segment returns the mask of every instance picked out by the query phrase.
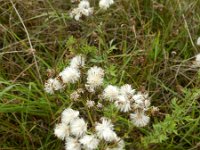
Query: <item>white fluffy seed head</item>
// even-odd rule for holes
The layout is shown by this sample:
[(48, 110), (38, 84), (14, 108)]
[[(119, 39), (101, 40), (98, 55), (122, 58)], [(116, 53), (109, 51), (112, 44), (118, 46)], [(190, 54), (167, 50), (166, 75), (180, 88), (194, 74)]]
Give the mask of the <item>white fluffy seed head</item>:
[(80, 118), (76, 118), (78, 119), (73, 120), (70, 125), (71, 132), (74, 136), (79, 137), (83, 136), (85, 134), (87, 130), (87, 123), (85, 123), (84, 119)]
[(121, 86), (120, 90), (120, 94), (128, 97), (129, 98), (130, 96), (131, 98), (134, 93), (135, 93), (135, 89), (132, 89), (131, 85), (127, 84), (126, 84), (122, 86)]
[(80, 99), (80, 94), (76, 91), (74, 91), (74, 92), (70, 94), (70, 99), (74, 101), (78, 101), (79, 97)]
[(103, 84), (104, 70), (102, 68), (95, 66), (93, 67), (92, 67), (88, 70), (87, 75), (87, 81), (86, 88), (91, 90), (91, 91), (96, 89), (98, 87), (102, 85)]
[(103, 117), (104, 118), (101, 118), (102, 123), (96, 123), (95, 129), (98, 137), (101, 139), (103, 139), (108, 142), (112, 142), (117, 140), (117, 136), (115, 132), (113, 130), (113, 123), (112, 125), (111, 120)]
[(131, 110), (131, 105), (130, 101), (127, 97), (123, 95), (119, 95), (116, 101), (115, 102), (115, 106), (122, 112), (127, 112)]
[(54, 130), (54, 131), (55, 137), (56, 135), (59, 139), (63, 140), (67, 137), (69, 136), (70, 131), (69, 126), (63, 123), (58, 123), (60, 124), (56, 124), (56, 126)]
[(200, 53), (195, 56), (194, 67), (200, 67)]
[(144, 102), (147, 98), (148, 100), (148, 94), (147, 93), (143, 93), (139, 92), (133, 96), (133, 98), (135, 102), (135, 103), (139, 103)]
[(70, 13), (70, 17), (75, 19), (77, 22), (82, 16), (81, 9), (79, 8), (74, 8)]
[(52, 85), (54, 81), (55, 80), (51, 78), (49, 79), (45, 82), (44, 90), (46, 90), (44, 91), (50, 94), (53, 94), (54, 93), (54, 89)]
[(80, 2), (78, 6), (79, 8), (86, 9), (90, 8), (90, 4), (89, 1), (85, 0), (84, 0), (80, 1)]
[(79, 67), (84, 67), (85, 63), (85, 57), (82, 56), (82, 55), (78, 55), (74, 57), (73, 57), (70, 62), (70, 67), (77, 69), (81, 68)]
[(195, 56), (196, 59), (195, 60), (199, 62), (200, 62), (200, 53)]
[(99, 141), (100, 140), (96, 138), (95, 135), (86, 135), (84, 136), (79, 140), (82, 145), (83, 143), (84, 148), (88, 150), (93, 150), (98, 148)]
[(148, 109), (150, 107), (151, 103), (150, 99), (147, 99), (144, 101), (145, 109)]
[(116, 100), (119, 94), (119, 88), (116, 86), (109, 85), (104, 89), (103, 94), (103, 98), (112, 102)]
[(63, 87), (62, 83), (57, 79), (54, 79), (53, 85), (52, 85), (55, 91), (56, 90), (61, 90)]
[(68, 108), (64, 110), (61, 115), (61, 122), (67, 124), (68, 124), (74, 120), (74, 119), (78, 118), (79, 114), (79, 111), (74, 110), (70, 108)]
[(137, 127), (143, 127), (147, 125), (149, 123), (150, 119), (149, 117), (144, 114), (144, 112), (138, 112), (130, 114), (130, 118), (131, 118), (133, 124)]
[(53, 91), (60, 90), (64, 87), (63, 86), (62, 84), (58, 79), (54, 78), (56, 79), (51, 78), (46, 81), (44, 89), (47, 93), (52, 94), (55, 92)]
[(134, 102), (137, 104), (143, 104), (144, 100), (144, 95), (143, 97), (142, 93), (138, 92), (137, 94), (133, 95)]
[(198, 37), (197, 41), (197, 45), (200, 46), (200, 37)]
[(79, 80), (80, 76), (80, 71), (77, 69), (71, 67), (67, 67), (61, 72), (60, 72), (59, 76), (60, 76), (64, 84), (65, 83), (74, 83)]
[(95, 102), (91, 100), (87, 100), (86, 105), (89, 109), (90, 108), (94, 107), (95, 103)]
[(93, 8), (90, 7), (90, 3), (88, 1), (84, 0), (82, 0), (79, 4), (77, 8), (75, 8), (71, 11), (70, 16), (71, 18), (75, 18), (76, 21), (77, 19), (77, 21), (84, 15), (85, 16), (89, 16), (93, 14)]
[(148, 95), (148, 93), (143, 93), (139, 92), (136, 94), (132, 96), (134, 97), (132, 97), (135, 103), (134, 105), (136, 110), (138, 108), (144, 109), (148, 109), (148, 108), (150, 105), (150, 99)]
[(89, 1), (85, 0), (83, 0), (79, 3), (78, 7), (80, 8), (83, 15), (88, 16), (92, 14), (93, 14), (93, 8), (90, 7), (90, 5)]
[(81, 96), (82, 93), (83, 95), (84, 91), (82, 88), (78, 88), (77, 90), (73, 91), (70, 95), (70, 99), (74, 101), (78, 101)]
[(115, 2), (112, 0), (100, 0), (99, 2), (99, 6), (101, 9), (105, 9), (105, 10), (109, 8), (110, 6), (111, 5)]
[(67, 139), (66, 137), (65, 150), (81, 150), (81, 145), (78, 141), (77, 139), (70, 137), (68, 137)]

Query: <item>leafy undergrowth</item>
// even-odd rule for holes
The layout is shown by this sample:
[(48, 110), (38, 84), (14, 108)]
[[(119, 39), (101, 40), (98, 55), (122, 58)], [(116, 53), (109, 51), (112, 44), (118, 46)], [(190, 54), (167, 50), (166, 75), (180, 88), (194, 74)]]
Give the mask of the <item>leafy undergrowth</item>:
[[(54, 95), (49, 95), (44, 92), (44, 84), (46, 79), (59, 73), (69, 62), (70, 58), (79, 53), (81, 53), (87, 56), (87, 64), (100, 66), (105, 69), (105, 83), (117, 85), (130, 84), (139, 91), (147, 90), (151, 98), (152, 105), (159, 107), (160, 111), (152, 117), (149, 125), (143, 128), (138, 128), (132, 125), (124, 118), (116, 114), (115, 108), (106, 107), (103, 113), (108, 117), (115, 116), (117, 121), (116, 127), (116, 131), (123, 135), (123, 138), (126, 144), (126, 149), (156, 149), (178, 149), (182, 150), (187, 149), (195, 150), (200, 148), (200, 140), (199, 123), (200, 118), (199, 101), (200, 97), (198, 68), (191, 68), (193, 56), (198, 53), (199, 49), (196, 45), (196, 40), (200, 31), (199, 0), (177, 0), (171, 1), (153, 0), (149, 1), (143, 0), (116, 0), (115, 4), (105, 11), (99, 10), (93, 15), (79, 21), (69, 18), (69, 12), (76, 4), (71, 4), (69, 0), (41, 1), (30, 1), (26, 0), (20, 1), (12, 1), (2, 0), (0, 4), (0, 117), (0, 149), (50, 149), (54, 150), (63, 149), (64, 143), (53, 135), (53, 130), (56, 124), (60, 119), (60, 113), (67, 107), (72, 104), (67, 94), (60, 92)], [(98, 4), (96, 0), (91, 0), (91, 5), (98, 9)], [(22, 22), (27, 29), (31, 44), (30, 44)], [(16, 9), (19, 14), (17, 16)]]

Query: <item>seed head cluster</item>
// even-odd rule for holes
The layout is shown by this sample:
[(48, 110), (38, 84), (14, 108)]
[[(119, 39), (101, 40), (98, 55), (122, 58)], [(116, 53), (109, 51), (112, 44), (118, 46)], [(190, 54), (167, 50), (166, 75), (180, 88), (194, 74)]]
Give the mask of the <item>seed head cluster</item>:
[[(91, 5), (90, 4), (88, 0), (81, 0), (77, 7), (73, 9), (72, 10), (70, 13), (70, 17), (73, 18), (78, 21), (79, 20), (84, 16), (87, 17), (93, 14), (94, 10), (94, 8), (89, 6)], [(101, 9), (105, 10), (108, 9), (113, 3), (114, 5), (114, 1), (112, 0), (100, 0), (99, 3), (100, 10)], [(72, 4), (73, 3), (77, 2), (77, 0), (71, 0)]]
[[(61, 122), (57, 124), (56, 125), (54, 131), (55, 136), (62, 140), (65, 140), (65, 149), (68, 150), (79, 150), (84, 149), (89, 150), (93, 150), (97, 149), (99, 144), (101, 141), (108, 142), (116, 142), (123, 141), (117, 135), (114, 130), (114, 125), (112, 124), (110, 119), (104, 117), (100, 118), (101, 122), (96, 122), (94, 127), (93, 128), (95, 129), (92, 134), (92, 129), (87, 130), (89, 129), (88, 128), (87, 124), (84, 119), (79, 116), (79, 111), (74, 110), (70, 108), (67, 108), (62, 112), (61, 117)], [(119, 147), (118, 143), (117, 146)]]
[[(155, 110), (156, 107), (151, 107), (150, 99), (148, 93), (144, 92), (136, 91), (130, 84), (126, 84), (119, 86), (108, 84), (105, 87), (104, 79), (105, 71), (101, 67), (95, 66), (87, 69), (85, 65), (86, 61), (85, 57), (82, 55), (78, 55), (71, 59), (69, 65), (60, 72), (57, 77), (48, 79), (45, 84), (44, 90), (49, 94), (53, 94), (57, 91), (62, 91), (66, 88), (72, 84), (78, 83), (75, 87), (74, 91), (70, 92), (69, 95), (70, 100), (72, 103), (72, 107), (75, 107), (79, 110), (75, 110), (71, 108), (68, 108), (63, 111), (61, 115), (61, 122), (55, 125), (54, 134), (60, 139), (65, 141), (65, 150), (79, 150), (83, 149), (90, 150), (98, 149), (99, 145), (100, 144), (104, 143), (105, 149), (108, 150), (124, 149), (125, 144), (123, 140), (119, 137), (115, 131), (115, 127), (113, 123), (112, 124), (112, 119), (102, 116), (103, 112), (103, 108), (111, 105), (115, 107), (117, 112), (121, 115), (128, 114), (129, 117), (126, 119), (130, 119), (134, 126), (139, 127), (143, 127), (149, 124), (150, 118), (147, 114), (151, 114), (147, 112), (152, 112), (151, 108)], [(115, 145), (113, 148), (113, 143)]]

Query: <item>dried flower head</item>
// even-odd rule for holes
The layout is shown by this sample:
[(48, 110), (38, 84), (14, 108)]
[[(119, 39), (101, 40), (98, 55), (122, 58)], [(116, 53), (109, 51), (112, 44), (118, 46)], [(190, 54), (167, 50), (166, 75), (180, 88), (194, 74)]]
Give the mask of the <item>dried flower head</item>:
[(53, 94), (54, 92), (53, 85), (52, 87), (53, 79), (51, 78), (46, 81), (48, 82), (45, 82), (45, 87), (44, 88), (45, 92), (50, 93), (48, 94)]
[(112, 102), (117, 99), (117, 98), (119, 94), (119, 88), (117, 86), (109, 85), (104, 89), (103, 94), (103, 98)]
[(64, 84), (65, 83), (74, 83), (79, 80), (80, 76), (80, 71), (77, 69), (71, 67), (67, 67), (61, 72), (60, 72), (59, 76), (60, 76)]
[(149, 123), (150, 119), (149, 117), (145, 115), (143, 111), (139, 112), (138, 112), (130, 114), (130, 117), (134, 125), (138, 127), (143, 127), (147, 125)]
[(136, 94), (132, 96), (134, 97), (132, 97), (135, 103), (134, 107), (135, 107), (136, 110), (138, 108), (143, 109), (148, 109), (148, 108), (150, 105), (150, 99), (148, 95), (148, 93), (145, 93), (139, 92)]
[(91, 100), (87, 100), (86, 105), (88, 108), (94, 107), (95, 103), (95, 102)]
[(117, 136), (115, 132), (113, 130), (113, 123), (112, 125), (111, 120), (104, 117), (101, 118), (102, 123), (97, 123), (95, 127), (96, 133), (97, 131), (97, 136), (101, 139), (103, 139), (108, 142), (116, 141), (117, 140)]
[(78, 91), (74, 91), (74, 92), (70, 94), (70, 99), (74, 101), (77, 101), (80, 97), (80, 93), (79, 95)]
[(81, 150), (81, 145), (77, 139), (71, 137), (68, 137), (67, 139), (66, 137), (65, 150)]
[(103, 84), (104, 70), (102, 68), (95, 66), (93, 67), (92, 67), (88, 70), (87, 75), (87, 82), (86, 87), (90, 92), (94, 92), (95, 89)]
[(59, 139), (63, 140), (67, 137), (69, 136), (70, 132), (69, 126), (63, 123), (58, 123), (60, 124), (56, 124), (56, 126), (54, 130), (54, 131), (55, 137), (56, 135)]
[(198, 37), (197, 41), (197, 45), (200, 46), (200, 37)]
[(88, 150), (93, 150), (98, 148), (99, 141), (100, 140), (96, 138), (95, 135), (86, 135), (84, 136), (79, 140), (82, 145), (83, 143), (83, 147)]
[(131, 85), (127, 84), (126, 84), (122, 86), (121, 86), (120, 90), (120, 94), (126, 96), (127, 98), (131, 98), (135, 92), (135, 89), (132, 89)]
[(84, 120), (85, 119), (80, 118), (76, 118), (78, 119), (73, 120), (70, 125), (71, 132), (74, 136), (79, 137), (83, 135), (84, 135), (87, 130), (87, 125)]
[(117, 98), (117, 100), (115, 102), (115, 106), (122, 112), (127, 112), (131, 110), (131, 105), (130, 101), (127, 97), (123, 95), (119, 95)]
[(53, 91), (60, 90), (64, 87), (63, 86), (62, 83), (57, 79), (49, 78), (51, 79), (48, 79), (45, 83), (45, 87), (44, 88), (45, 92), (50, 93), (48, 94), (52, 94), (55, 92)]
[[(200, 67), (200, 53), (195, 56), (194, 67)], [(199, 40), (200, 40), (200, 39), (199, 38)]]
[(70, 108), (68, 108), (64, 110), (61, 115), (61, 122), (67, 124), (68, 124), (74, 120), (74, 119), (78, 118), (79, 114), (79, 111), (74, 110)]
[(99, 6), (101, 9), (105, 9), (105, 10), (109, 8), (110, 6), (111, 5), (115, 2), (112, 0), (100, 0), (99, 2)]
[(72, 58), (70, 63), (70, 67), (77, 69), (81, 68), (79, 67), (84, 67), (85, 63), (85, 57), (82, 56), (82, 55), (78, 55)]
[(85, 16), (89, 16), (93, 14), (93, 8), (90, 7), (90, 3), (86, 0), (82, 0), (79, 4), (78, 7), (73, 9), (70, 14), (71, 18), (75, 18), (76, 21), (77, 19), (77, 21), (84, 15)]

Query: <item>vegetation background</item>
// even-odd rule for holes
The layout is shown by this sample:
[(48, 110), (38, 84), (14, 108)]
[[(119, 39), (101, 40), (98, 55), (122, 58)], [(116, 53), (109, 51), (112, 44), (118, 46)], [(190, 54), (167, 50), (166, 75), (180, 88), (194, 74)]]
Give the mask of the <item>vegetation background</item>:
[(64, 145), (61, 141), (54, 137), (53, 130), (55, 123), (58, 122), (60, 114), (64, 108), (68, 106), (70, 102), (68, 96), (62, 93), (50, 96), (44, 92), (43, 85), (46, 79), (62, 70), (74, 55), (81, 52), (87, 55), (87, 64), (100, 66), (106, 70), (106, 77), (105, 81), (111, 83), (119, 85), (126, 83), (132, 84), (138, 90), (148, 90), (152, 100), (152, 105), (159, 107), (160, 112), (151, 117), (151, 121), (150, 125), (144, 128), (138, 128), (131, 126), (129, 122), (121, 117), (116, 115), (114, 110), (107, 107), (104, 111), (107, 116), (115, 116), (118, 121), (121, 130), (117, 132), (125, 138), (127, 150), (140, 150), (144, 149), (153, 150), (187, 150), (200, 150), (200, 88), (199, 90), (200, 77), (198, 68), (191, 67), (193, 62), (194, 56), (200, 52), (200, 47), (196, 47), (196, 40), (200, 34), (200, 0), (117, 0), (113, 6), (105, 11), (99, 10), (97, 0), (90, 0), (92, 6), (97, 10), (93, 16), (76, 21), (68, 16), (71, 9), (77, 6), (77, 4), (71, 4), (70, 0), (0, 0), (0, 149), (5, 150), (21, 149), (56, 150), (63, 149)]

